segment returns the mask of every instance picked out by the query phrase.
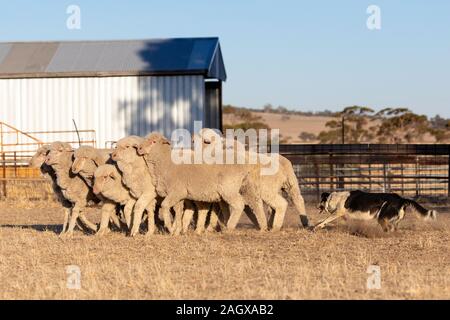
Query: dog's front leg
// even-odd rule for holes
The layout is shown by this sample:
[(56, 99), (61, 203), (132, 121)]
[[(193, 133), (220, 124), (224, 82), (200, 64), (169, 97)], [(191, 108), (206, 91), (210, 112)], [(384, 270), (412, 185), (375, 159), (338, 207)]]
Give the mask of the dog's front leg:
[(332, 215), (328, 217), (315, 226), (314, 225), (313, 231), (317, 231), (315, 230), (321, 229), (331, 222), (344, 216), (342, 215)]

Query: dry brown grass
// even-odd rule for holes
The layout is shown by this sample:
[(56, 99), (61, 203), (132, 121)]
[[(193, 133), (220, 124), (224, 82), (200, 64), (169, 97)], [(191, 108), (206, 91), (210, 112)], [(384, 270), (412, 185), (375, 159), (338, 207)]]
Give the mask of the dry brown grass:
[[(397, 234), (384, 234), (375, 223), (340, 225), (315, 233), (295, 228), (293, 212), (289, 213), (285, 229), (277, 233), (262, 233), (249, 228), (245, 220), (237, 231), (229, 234), (190, 235), (175, 237), (166, 235), (142, 236), (132, 239), (118, 233), (113, 233), (101, 238), (76, 233), (73, 239), (62, 240), (57, 235), (62, 218), (60, 209), (18, 209), (0, 204), (0, 298), (5, 299), (240, 299), (317, 299), (390, 298), (399, 299), (450, 298), (450, 216), (442, 214), (436, 223), (426, 223), (412, 216), (407, 217)], [(380, 290), (366, 290), (367, 268), (371, 263), (381, 266), (382, 286)], [(67, 265), (78, 265), (82, 271), (81, 290), (66, 289), (66, 269)], [(94, 220), (98, 218), (98, 212), (93, 209), (88, 216)], [(311, 215), (315, 222), (322, 217)]]

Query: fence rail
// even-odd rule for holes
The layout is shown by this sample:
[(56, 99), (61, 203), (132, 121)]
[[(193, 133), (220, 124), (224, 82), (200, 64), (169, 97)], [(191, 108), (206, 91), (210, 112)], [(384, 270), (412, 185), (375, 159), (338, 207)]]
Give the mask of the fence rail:
[[(66, 142), (75, 146), (79, 143), (96, 147), (96, 135), (95, 130), (82, 130), (36, 131), (24, 132), (13, 126), (0, 121), (0, 199), (12, 194), (20, 194), (25, 193), (32, 194), (36, 194), (35, 189), (46, 190), (41, 186), (47, 182), (41, 177), (39, 169), (32, 168), (28, 166), (29, 161), (38, 148), (45, 144), (57, 140)], [(38, 189), (35, 185), (39, 185)], [(24, 190), (28, 192), (20, 192)]]

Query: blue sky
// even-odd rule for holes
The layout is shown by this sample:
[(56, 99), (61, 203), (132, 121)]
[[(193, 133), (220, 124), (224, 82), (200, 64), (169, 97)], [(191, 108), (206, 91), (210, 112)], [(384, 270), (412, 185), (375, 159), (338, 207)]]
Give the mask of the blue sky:
[[(450, 118), (450, 1), (442, 0), (422, 1), (414, 0), (368, 1), (362, 0), (324, 1), (266, 1), (262, 0), (222, 1), (191, 0), (187, 1), (92, 1), (78, 0), (66, 1), (48, 0), (32, 1), (17, 0), (3, 2), (0, 14), (0, 41), (104, 39), (124, 39), (174, 37), (219, 36), (229, 79), (224, 86), (224, 102), (247, 107), (261, 107), (267, 103), (303, 110), (338, 110), (345, 106), (354, 104), (371, 106), (377, 109), (384, 107), (408, 107), (416, 112), (431, 115), (440, 114)], [(76, 3), (81, 9), (81, 30), (67, 30), (66, 25), (66, 7)], [(366, 28), (367, 8), (371, 3), (381, 8), (381, 30), (370, 30)]]

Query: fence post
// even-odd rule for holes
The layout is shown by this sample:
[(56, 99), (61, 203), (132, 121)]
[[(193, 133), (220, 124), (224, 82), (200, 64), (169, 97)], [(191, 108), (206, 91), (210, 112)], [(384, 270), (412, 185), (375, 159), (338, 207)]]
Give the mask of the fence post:
[(3, 191), (3, 195), (6, 200), (7, 195), (6, 184), (6, 161), (5, 152), (3, 152), (2, 155), (3, 164), (2, 167), (3, 175), (2, 173), (3, 179), (2, 183)]
[(314, 165), (316, 178), (316, 189), (317, 201), (321, 200), (320, 199), (320, 173), (319, 166), (316, 162)]
[(450, 145), (448, 145), (448, 201), (450, 201)]
[(17, 158), (17, 153), (18, 152), (14, 151), (14, 177), (18, 178), (16, 177), (18, 177), (18, 173)]

